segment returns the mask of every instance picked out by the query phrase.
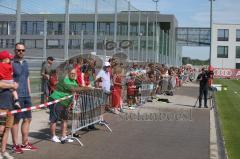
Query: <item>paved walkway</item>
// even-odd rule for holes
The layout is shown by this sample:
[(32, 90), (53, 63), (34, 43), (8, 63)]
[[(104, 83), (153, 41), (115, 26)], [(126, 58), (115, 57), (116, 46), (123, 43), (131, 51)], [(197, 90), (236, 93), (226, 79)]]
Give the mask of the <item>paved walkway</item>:
[(159, 98), (168, 98), (171, 103), (166, 103), (155, 101), (151, 103), (148, 103), (135, 110), (129, 110), (124, 114), (120, 115), (108, 114), (105, 115), (105, 119), (109, 122), (113, 132), (111, 133), (104, 127), (99, 126), (99, 131), (82, 132), (81, 141), (85, 144), (82, 148), (76, 143), (58, 144), (50, 142), (48, 119), (48, 114), (44, 111), (34, 112), (30, 136), (35, 146), (39, 147), (39, 150), (35, 152), (26, 152), (20, 155), (13, 155), (17, 158), (22, 159), (42, 159), (46, 158), (71, 159), (79, 158), (86, 159), (208, 159), (210, 155), (209, 148), (209, 143), (210, 139), (209, 135), (210, 129), (209, 109), (201, 109), (193, 108), (198, 94), (198, 87), (194, 84), (187, 84), (187, 85), (177, 90), (175, 96), (159, 96)]

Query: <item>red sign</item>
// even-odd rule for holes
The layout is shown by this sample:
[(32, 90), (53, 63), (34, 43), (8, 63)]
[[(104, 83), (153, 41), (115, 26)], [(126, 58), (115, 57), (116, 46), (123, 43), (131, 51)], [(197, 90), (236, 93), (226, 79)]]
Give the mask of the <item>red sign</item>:
[(214, 78), (240, 78), (240, 69), (228, 69), (214, 68)]

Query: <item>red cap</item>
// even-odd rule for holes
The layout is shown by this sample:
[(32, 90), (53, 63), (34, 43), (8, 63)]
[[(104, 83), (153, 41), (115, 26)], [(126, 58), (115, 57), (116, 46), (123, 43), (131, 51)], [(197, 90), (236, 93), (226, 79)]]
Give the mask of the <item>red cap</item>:
[(6, 58), (13, 59), (14, 56), (11, 54), (6, 50), (5, 50), (1, 52), (0, 53), (0, 60), (2, 60)]
[(213, 71), (214, 70), (213, 66), (210, 65), (208, 68), (208, 71)]

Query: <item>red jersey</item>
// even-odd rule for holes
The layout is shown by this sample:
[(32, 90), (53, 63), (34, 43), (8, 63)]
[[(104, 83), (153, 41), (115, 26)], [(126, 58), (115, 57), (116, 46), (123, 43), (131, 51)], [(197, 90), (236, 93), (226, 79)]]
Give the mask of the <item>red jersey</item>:
[(136, 85), (135, 84), (135, 80), (130, 79), (129, 81), (128, 79), (127, 86), (127, 95), (132, 96), (136, 95), (135, 94)]
[(12, 64), (6, 63), (4, 63), (0, 62), (0, 80), (13, 80), (13, 71)]
[(51, 75), (50, 78), (49, 82), (50, 86), (50, 92), (54, 92), (52, 91), (56, 90), (57, 82), (58, 84), (58, 79), (57, 74), (55, 75)]
[(82, 74), (81, 67), (79, 65), (75, 65), (74, 67), (76, 71), (77, 76), (76, 80), (79, 86), (82, 86), (83, 84), (83, 80), (82, 82), (83, 78), (82, 80)]

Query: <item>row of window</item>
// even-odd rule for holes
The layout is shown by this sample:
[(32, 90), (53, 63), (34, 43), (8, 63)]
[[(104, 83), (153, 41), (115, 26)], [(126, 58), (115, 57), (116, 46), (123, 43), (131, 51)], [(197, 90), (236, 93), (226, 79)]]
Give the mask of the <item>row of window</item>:
[[(24, 35), (42, 35), (43, 33), (44, 27), (44, 23), (41, 21), (22, 21), (21, 24), (21, 34)], [(92, 22), (70, 22), (69, 27), (69, 34), (74, 35), (81, 35), (81, 34), (82, 29), (85, 33), (92, 34), (94, 33), (94, 23)], [(48, 35), (63, 35), (64, 33), (64, 29), (65, 25), (64, 22), (48, 22), (47, 25), (47, 29)], [(16, 29), (16, 23), (12, 21), (11, 22), (1, 21), (0, 22), (0, 35), (15, 35)], [(108, 22), (99, 22), (98, 25), (98, 31), (100, 35), (113, 35), (114, 33), (114, 23)], [(117, 34), (120, 35), (127, 35), (128, 33), (128, 24), (126, 23), (118, 23), (117, 27)], [(131, 23), (130, 30), (130, 34), (136, 36), (138, 35), (138, 23)], [(146, 27), (147, 29), (146, 23), (142, 23), (140, 28), (140, 32), (145, 36), (146, 34)], [(151, 36), (153, 35), (153, 23), (149, 23), (148, 31), (148, 35)], [(163, 23), (158, 24), (164, 26), (167, 24)]]
[[(32, 49), (42, 49), (43, 47), (43, 40), (41, 39), (21, 39), (21, 42), (23, 42), (27, 48)], [(63, 49), (64, 47), (64, 40), (62, 39), (48, 39), (47, 42), (47, 49)], [(0, 39), (0, 48), (14, 48), (15, 42), (15, 40), (13, 39)], [(81, 39), (70, 39), (69, 42), (69, 49), (80, 49), (81, 47)], [(83, 39), (83, 49), (93, 49), (94, 45), (94, 40), (92, 39)], [(164, 53), (168, 52), (169, 48), (169, 39), (167, 40), (166, 41), (166, 37), (164, 42), (163, 40), (159, 48), (160, 50), (160, 52), (164, 52)], [(104, 49), (104, 40), (100, 40), (100, 38), (97, 43), (97, 48), (100, 49)], [(140, 43), (140, 48), (146, 49), (146, 40), (141, 40)], [(153, 41), (149, 39), (148, 48), (149, 49), (151, 50), (153, 46)], [(133, 43), (134, 49), (138, 49), (138, 42), (136, 39)], [(162, 40), (164, 39), (159, 39)]]
[[(229, 39), (229, 29), (218, 29), (218, 35), (217, 40), (220, 41), (228, 41)], [(240, 41), (240, 29), (237, 29), (236, 32), (236, 41)]]
[[(228, 46), (218, 46), (217, 49), (217, 58), (228, 58)], [(240, 58), (240, 46), (236, 46), (236, 58)]]

